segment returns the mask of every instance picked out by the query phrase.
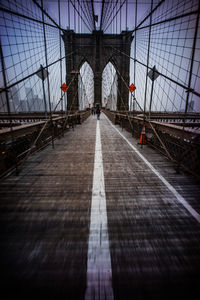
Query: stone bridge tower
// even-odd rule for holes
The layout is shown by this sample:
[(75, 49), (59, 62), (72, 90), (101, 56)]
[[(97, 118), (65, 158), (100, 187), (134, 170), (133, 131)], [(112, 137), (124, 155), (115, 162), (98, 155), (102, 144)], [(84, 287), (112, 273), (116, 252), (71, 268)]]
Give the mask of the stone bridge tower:
[[(84, 62), (88, 63), (92, 69), (94, 74), (94, 103), (102, 103), (102, 73), (107, 63), (111, 62), (114, 66), (118, 75), (118, 84), (117, 107), (118, 110), (128, 110), (128, 101), (129, 93), (127, 88), (121, 77), (125, 80), (126, 84), (129, 85), (129, 68), (130, 58), (129, 60), (132, 37), (130, 31), (124, 31), (120, 34), (104, 34), (103, 31), (95, 31), (91, 34), (78, 34), (71, 30), (66, 30), (63, 35), (63, 39), (65, 44), (66, 64), (66, 83), (69, 84), (76, 73), (78, 73)], [(77, 89), (78, 91), (78, 75), (72, 82), (68, 92), (68, 109), (73, 108), (75, 111), (79, 106)], [(120, 51), (127, 55), (124, 55), (118, 51)]]

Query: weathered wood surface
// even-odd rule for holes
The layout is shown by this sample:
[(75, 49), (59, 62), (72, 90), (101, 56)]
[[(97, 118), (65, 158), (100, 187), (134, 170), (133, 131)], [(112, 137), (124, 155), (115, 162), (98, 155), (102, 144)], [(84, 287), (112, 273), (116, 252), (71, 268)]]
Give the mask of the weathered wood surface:
[(96, 121), (88, 120), (78, 127), (74, 131), (66, 132), (65, 137), (55, 141), (55, 151), (49, 146), (41, 152), (32, 156), (23, 168), (19, 176), (11, 176), (0, 183), (0, 206), (1, 210), (0, 227), (1, 236), (0, 240), (1, 262), (0, 270), (1, 284), (5, 287), (7, 294), (11, 293), (15, 298), (18, 294), (23, 295), (25, 299), (61, 299), (81, 299), (85, 293), (88, 241), (92, 182), (93, 177), (94, 155)]
[[(172, 194), (130, 147), (106, 121), (101, 123), (102, 137), (102, 146), (104, 166), (105, 185), (107, 202), (108, 225), (113, 276), (113, 286), (116, 299), (193, 299), (194, 289), (197, 293), (200, 282), (200, 225), (175, 198)], [(151, 163), (200, 214), (200, 189), (198, 183), (190, 177), (176, 173), (170, 161), (156, 153), (153, 149), (145, 146), (141, 147), (136, 140), (132, 138), (130, 133), (124, 130), (123, 133)]]
[[(27, 161), (18, 177), (13, 175), (3, 180), (0, 184), (0, 257), (1, 261), (0, 270), (1, 291), (6, 290), (8, 296), (20, 296), (26, 299), (36, 298), (51, 299), (84, 299), (86, 287), (87, 269), (87, 258), (89, 230), (95, 144), (96, 118), (92, 116), (82, 125), (76, 127), (74, 132), (70, 131), (66, 133), (65, 137), (56, 141), (54, 150), (49, 146), (41, 152), (34, 155)], [(194, 291), (199, 289), (200, 279), (200, 225), (174, 197), (171, 193), (144, 163), (109, 123), (105, 117), (101, 115), (100, 125), (107, 206), (108, 228), (112, 268), (114, 298), (122, 300), (131, 299), (141, 300), (146, 299), (184, 299), (196, 299), (191, 296)], [(124, 134), (183, 197), (200, 213), (200, 186), (192, 177), (181, 174), (176, 174), (170, 161), (153, 150), (145, 146), (141, 149), (136, 140), (132, 138), (130, 133), (123, 131)]]

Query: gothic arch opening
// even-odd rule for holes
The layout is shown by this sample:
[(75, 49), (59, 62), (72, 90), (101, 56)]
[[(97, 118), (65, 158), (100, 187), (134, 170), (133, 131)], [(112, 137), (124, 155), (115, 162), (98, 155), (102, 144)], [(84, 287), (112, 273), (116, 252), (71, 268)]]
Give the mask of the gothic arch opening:
[(111, 110), (116, 110), (117, 108), (117, 104), (118, 84), (118, 78), (116, 70), (114, 66), (110, 61), (105, 67), (102, 74), (102, 106), (109, 108)]
[(84, 62), (81, 67), (80, 69), (80, 73), (78, 77), (78, 94), (79, 110), (83, 110), (93, 106), (94, 100), (94, 76), (93, 71), (89, 64), (86, 62)]

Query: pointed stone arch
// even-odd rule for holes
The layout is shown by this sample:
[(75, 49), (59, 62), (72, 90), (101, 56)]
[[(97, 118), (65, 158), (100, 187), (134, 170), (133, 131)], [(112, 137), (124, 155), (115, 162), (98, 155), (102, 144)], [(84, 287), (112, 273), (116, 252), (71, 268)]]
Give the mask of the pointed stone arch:
[[(104, 68), (103, 72), (102, 73), (102, 103), (112, 110), (116, 110), (117, 108), (117, 89), (118, 89), (117, 85), (118, 81), (118, 77), (117, 72), (115, 67), (111, 61), (109, 61)], [(105, 77), (106, 75), (106, 79)]]
[[(85, 60), (81, 63), (80, 67), (79, 86), (78, 96), (79, 100), (79, 110), (81, 110), (85, 109), (89, 107), (89, 103), (91, 107), (92, 107), (94, 100), (93, 89), (94, 91), (94, 73), (89, 63)], [(87, 73), (85, 73), (85, 70), (87, 70)]]
[[(118, 74), (118, 90), (119, 92), (117, 96), (117, 109), (120, 110), (128, 109), (128, 91), (127, 87), (129, 84), (129, 63), (130, 49), (132, 40), (132, 36), (129, 31), (124, 31), (120, 34), (105, 34), (101, 31), (95, 31), (91, 34), (78, 34), (71, 30), (66, 30), (63, 35), (63, 39), (65, 44), (66, 62), (66, 82), (71, 84), (70, 88), (68, 91), (68, 108), (73, 107), (73, 109), (78, 109), (78, 98), (77, 94), (78, 86), (78, 79), (73, 79), (74, 75), (78, 74), (81, 65), (83, 61), (87, 61), (94, 73), (94, 103), (101, 103), (102, 95), (102, 73), (106, 65), (110, 61), (114, 65)], [(123, 103), (121, 100), (121, 95), (123, 95)], [(125, 56), (121, 53), (127, 54)]]

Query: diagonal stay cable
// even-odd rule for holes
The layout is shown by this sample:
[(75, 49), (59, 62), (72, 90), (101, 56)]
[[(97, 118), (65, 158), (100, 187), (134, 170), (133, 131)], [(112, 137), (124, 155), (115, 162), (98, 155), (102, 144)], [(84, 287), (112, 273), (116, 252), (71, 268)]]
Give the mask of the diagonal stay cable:
[(92, 27), (91, 29), (82, 17), (81, 15), (72, 1), (73, 0), (70, 0), (70, 2), (78, 14), (80, 18), (81, 18), (85, 25), (91, 33), (92, 29)]
[(100, 32), (102, 29), (102, 25), (104, 14), (104, 8), (105, 0), (102, 0), (102, 4), (101, 13), (100, 26)]
[[(27, 19), (34, 22), (38, 23), (43, 24), (43, 21), (23, 14), (15, 11), (10, 10), (6, 8), (0, 7), (0, 11), (7, 13), (11, 15), (14, 15), (22, 18)], [(44, 24), (50, 27), (57, 28), (59, 29), (57, 25), (49, 24), (51, 23), (44, 22)], [(62, 31), (65, 30), (61, 28)]]
[(32, 0), (35, 5), (38, 6), (38, 7), (42, 12), (43, 13), (54, 23), (52, 24), (55, 24), (58, 29), (63, 30), (56, 22), (45, 10), (36, 0)]
[[(0, 90), (0, 94), (1, 93), (7, 90), (20, 83), (24, 81), (37, 74), (38, 72), (38, 70), (34, 72), (15, 82), (11, 84), (5, 88), (1, 88)], [(75, 52), (76, 51), (74, 51), (70, 53), (61, 58), (60, 58), (57, 60), (51, 63), (46, 66), (43, 67), (43, 69), (47, 69), (46, 68), (51, 66), (55, 64), (64, 59)]]
[[(112, 10), (111, 10), (109, 15), (107, 17), (106, 21), (104, 23), (104, 29), (111, 18), (111, 16), (113, 13), (117, 5), (119, 0), (116, 0), (115, 4), (112, 8)], [(111, 24), (114, 18), (113, 17), (110, 23)], [(107, 27), (105, 30), (106, 32)]]
[[(85, 12), (87, 10), (84, 10), (80, 2), (80, 0), (78, 0), (78, 4), (81, 9), (81, 11), (82, 11), (84, 15), (87, 20), (89, 26), (91, 26), (90, 21), (89, 21), (88, 17)], [(85, 5), (84, 6), (85, 8)], [(82, 20), (83, 20), (83, 19), (82, 18)], [(91, 28), (92, 28), (93, 27), (91, 27)]]
[[(175, 161), (171, 156), (162, 140), (156, 131), (156, 130), (153, 126), (150, 120), (148, 120), (146, 115), (144, 111), (141, 107), (136, 99), (133, 95), (131, 92), (131, 94), (134, 98), (135, 102), (136, 100), (138, 105), (142, 111), (144, 115), (145, 121), (149, 123), (156, 136), (164, 149), (166, 153), (168, 158), (174, 163), (175, 163)], [(115, 64), (116, 70), (117, 72), (124, 83), (127, 89), (129, 90), (129, 88), (125, 80), (121, 74)], [(128, 118), (128, 114), (126, 111), (127, 116)], [(114, 62), (114, 59), (113, 60)]]
[(124, 4), (126, 0), (124, 0), (121, 4), (119, 8), (118, 9), (110, 22), (104, 30), (105, 31), (106, 31), (116, 17)]
[(152, 10), (151, 12), (150, 10), (150, 13), (136, 26), (138, 27), (136, 27), (131, 31), (129, 32), (133, 33), (147, 20), (150, 16), (151, 15), (155, 12), (162, 3), (166, 1), (165, 0), (161, 0)]
[(110, 1), (105, 1), (106, 6), (105, 9), (106, 12), (105, 13), (102, 20), (102, 31), (105, 23), (106, 21), (107, 23), (109, 13), (111, 12), (111, 14), (112, 14), (111, 10), (112, 11), (113, 2), (112, 1), (108, 2)]
[(93, 17), (92, 10), (91, 1), (86, 1), (86, 3), (88, 10), (91, 21), (92, 26), (93, 28)]
[(89, 18), (89, 22), (92, 29), (93, 25), (93, 19), (91, 11), (91, 6), (89, 6), (89, 3), (91, 5), (91, 2), (88, 1), (84, 2), (83, 0), (83, 3), (85, 10), (86, 11)]
[[(46, 128), (48, 123), (52, 122), (51, 121), (51, 119), (47, 119), (49, 120), (46, 120), (38, 135), (35, 140), (34, 140), (27, 153), (25, 157), (23, 157), (25, 158), (21, 160), (20, 165), (21, 165), (28, 159), (30, 155), (32, 150), (35, 146), (40, 137)], [(74, 80), (75, 78), (75, 74), (74, 76), (69, 84), (69, 88), (70, 86)], [(53, 112), (54, 113), (58, 104), (60, 103), (58, 103), (54, 109)], [(62, 100), (60, 98), (60, 101), (59, 102)]]
[(94, 2), (95, 1), (91, 0), (92, 9), (93, 19), (93, 26), (94, 28), (92, 29), (96, 30), (95, 16), (94, 7)]
[[(161, 76), (176, 84), (181, 87), (187, 91), (188, 91), (198, 96), (199, 97), (200, 97), (200, 93), (199, 93), (193, 89), (185, 86), (185, 85), (173, 79), (166, 75), (165, 75), (157, 70), (156, 69), (156, 73), (157, 73)], [(127, 56), (128, 57), (134, 61), (142, 65), (147, 68), (147, 65), (136, 59), (125, 53), (110, 45), (105, 45), (112, 48), (118, 52), (119, 52), (123, 55)], [(149, 67), (148, 68), (148, 69), (153, 71), (153, 68)]]

